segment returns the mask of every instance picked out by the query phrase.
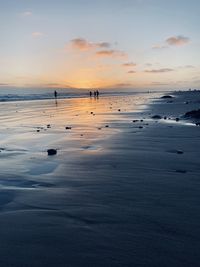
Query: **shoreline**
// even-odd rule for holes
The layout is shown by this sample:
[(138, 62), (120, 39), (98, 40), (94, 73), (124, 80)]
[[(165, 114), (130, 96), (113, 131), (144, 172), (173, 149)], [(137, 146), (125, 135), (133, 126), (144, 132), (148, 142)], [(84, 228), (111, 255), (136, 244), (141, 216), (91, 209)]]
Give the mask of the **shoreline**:
[[(51, 90), (53, 91), (46, 93), (36, 94), (29, 94), (28, 95), (26, 91), (23, 92), (27, 94), (0, 94), (0, 103), (4, 103), (15, 102), (17, 103), (31, 101), (41, 101), (56, 100), (54, 96), (54, 89)], [(106, 92), (105, 90), (100, 92), (100, 97), (118, 96), (122, 96), (144, 94), (148, 94), (146, 93), (153, 94), (151, 95), (156, 94), (163, 93), (163, 91), (142, 91), (143, 92), (138, 91), (130, 92), (132, 91), (122, 92), (112, 91)], [(84, 98), (83, 99), (91, 97), (89, 95), (89, 89), (83, 93), (78, 93), (74, 94), (70, 93), (64, 93), (63, 90), (60, 93), (58, 88), (58, 95), (57, 100), (66, 100), (82, 98)], [(164, 91), (164, 92), (168, 93), (170, 91)], [(93, 95), (91, 98), (95, 98)], [(38, 91), (41, 89), (37, 89)]]
[[(1, 129), (9, 122), (14, 128), (10, 128), (10, 137), (5, 140), (4, 145), (9, 143), (11, 148), (15, 147), (14, 151), (1, 151), (0, 182), (0, 200), (1, 214), (0, 231), (2, 243), (0, 262), (2, 266), (53, 266), (109, 266), (146, 266), (151, 267), (170, 266), (197, 266), (200, 259), (198, 251), (200, 234), (199, 227), (200, 184), (199, 180), (200, 166), (199, 158), (200, 144), (199, 139), (200, 135), (198, 126), (193, 127), (169, 120), (169, 124), (162, 120), (152, 119), (153, 114), (174, 118), (198, 107), (197, 98), (192, 97), (190, 104), (184, 104), (188, 94), (183, 92), (183, 99), (174, 95), (173, 102), (169, 103), (158, 94), (156, 100), (145, 106), (146, 99), (134, 98), (116, 98), (106, 101), (102, 98), (98, 101), (74, 102), (73, 107), (64, 103), (57, 107), (50, 106), (34, 107), (27, 108), (18, 118), (23, 118), (23, 123), (12, 121), (13, 113), (1, 123)], [(44, 147), (49, 148), (50, 143), (52, 148), (61, 147), (56, 156), (47, 157)], [(44, 122), (51, 125), (51, 128), (42, 128), (37, 134), (37, 127), (45, 126)], [(73, 129), (66, 130), (64, 126), (69, 126)], [(45, 108), (47, 112), (42, 116)], [(40, 125), (36, 125), (40, 119)]]

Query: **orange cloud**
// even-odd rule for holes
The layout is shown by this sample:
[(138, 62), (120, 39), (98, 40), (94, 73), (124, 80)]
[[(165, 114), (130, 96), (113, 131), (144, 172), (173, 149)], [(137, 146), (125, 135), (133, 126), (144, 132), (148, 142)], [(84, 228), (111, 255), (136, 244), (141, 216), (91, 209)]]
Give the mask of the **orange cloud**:
[(97, 57), (125, 57), (128, 55), (122, 51), (116, 50), (103, 50), (101, 51), (97, 51), (96, 54)]
[(133, 67), (137, 66), (137, 64), (132, 62), (128, 62), (121, 65), (124, 67)]
[(132, 70), (131, 70), (126, 73), (131, 74), (137, 73), (135, 72), (137, 71)]
[(128, 82), (123, 82), (119, 83), (114, 83), (106, 88), (111, 88), (112, 90), (112, 88), (116, 89), (120, 88), (124, 89), (123, 88), (127, 89), (125, 88), (132, 88), (134, 85), (132, 83)]

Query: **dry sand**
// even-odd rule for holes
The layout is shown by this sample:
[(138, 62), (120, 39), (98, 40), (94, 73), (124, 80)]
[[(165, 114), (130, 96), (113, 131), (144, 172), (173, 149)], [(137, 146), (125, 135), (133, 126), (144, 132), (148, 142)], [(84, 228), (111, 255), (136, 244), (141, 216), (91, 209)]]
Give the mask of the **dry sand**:
[[(121, 96), (103, 97), (98, 100), (84, 99), (59, 100), (56, 106), (53, 100), (5, 103), (0, 106), (0, 151), (0, 266), (71, 266), (112, 266), (171, 266), (198, 266), (200, 261), (199, 251), (200, 243), (200, 207), (200, 128), (191, 121), (184, 121), (181, 116), (186, 112), (200, 107), (200, 92), (180, 92), (172, 94), (173, 99), (160, 99), (160, 94), (145, 94)], [(50, 148), (57, 149), (57, 155), (48, 157), (46, 151)], [(154, 115), (170, 118), (158, 120), (152, 119)], [(174, 120), (180, 118), (179, 122)]]

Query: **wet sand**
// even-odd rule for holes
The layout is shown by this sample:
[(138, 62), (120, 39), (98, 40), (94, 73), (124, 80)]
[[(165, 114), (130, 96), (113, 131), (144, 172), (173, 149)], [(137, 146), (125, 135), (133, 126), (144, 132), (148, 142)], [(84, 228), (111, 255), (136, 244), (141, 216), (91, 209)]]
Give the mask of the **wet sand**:
[[(1, 238), (0, 253), (0, 266), (133, 266), (198, 266), (200, 260), (199, 251), (200, 243), (199, 216), (200, 198), (200, 154), (200, 127), (195, 125), (193, 120), (182, 120), (183, 113), (199, 108), (200, 92), (173, 93), (173, 99), (159, 99), (163, 94), (145, 94), (105, 97), (97, 99), (81, 99), (59, 100), (57, 104), (52, 100), (7, 103), (3, 103), (0, 108), (0, 160), (0, 234)], [(47, 152), (49, 148), (57, 149), (57, 155), (48, 157)], [(155, 115), (166, 116), (168, 119), (151, 119)]]

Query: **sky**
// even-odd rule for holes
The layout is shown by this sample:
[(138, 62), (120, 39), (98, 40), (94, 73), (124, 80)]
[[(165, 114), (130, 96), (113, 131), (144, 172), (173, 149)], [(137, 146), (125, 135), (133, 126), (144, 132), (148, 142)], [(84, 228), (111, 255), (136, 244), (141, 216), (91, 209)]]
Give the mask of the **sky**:
[(199, 32), (200, 18), (199, 14), (200, 6), (200, 0), (0, 0), (0, 87), (11, 87), (88, 88), (139, 89), (144, 90), (155, 89), (183, 89), (200, 87), (200, 36)]

